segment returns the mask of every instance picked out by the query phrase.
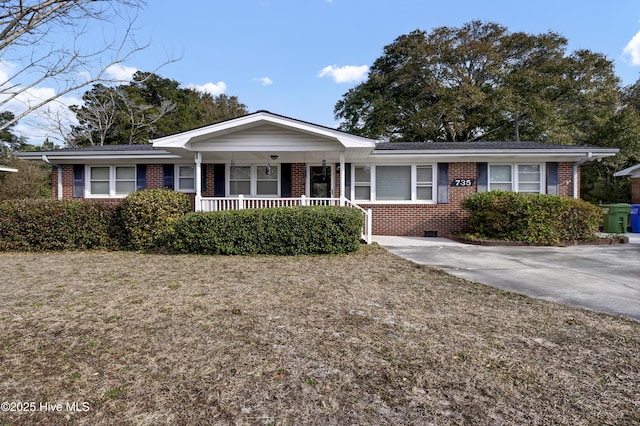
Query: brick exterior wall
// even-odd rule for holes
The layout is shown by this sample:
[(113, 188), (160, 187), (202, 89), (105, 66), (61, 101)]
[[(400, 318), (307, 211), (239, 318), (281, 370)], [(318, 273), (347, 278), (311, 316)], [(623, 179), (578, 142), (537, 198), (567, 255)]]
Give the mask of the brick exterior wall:
[(203, 197), (214, 197), (214, 186), (215, 182), (214, 164), (207, 164), (206, 169), (205, 175), (206, 183), (206, 190), (201, 193)]
[(147, 165), (147, 174), (146, 178), (147, 182), (147, 189), (161, 189), (164, 187), (163, 170), (163, 165)]
[(298, 198), (306, 194), (306, 189), (306, 164), (302, 163), (292, 163), (291, 190), (291, 194), (293, 198)]
[[(63, 165), (62, 168), (62, 200), (69, 200), (73, 199), (74, 168), (73, 165)], [(57, 189), (58, 183), (57, 181), (58, 173), (55, 172), (51, 174), (54, 176), (54, 185), (53, 187), (54, 197), (58, 197)]]
[[(573, 163), (558, 163), (558, 195), (568, 197), (573, 197)], [(580, 168), (578, 168), (578, 192), (580, 187)]]
[(635, 178), (631, 179), (631, 203), (634, 204), (640, 204), (640, 178)]
[[(426, 231), (436, 231), (438, 236), (445, 236), (464, 228), (466, 215), (459, 205), (466, 196), (477, 191), (477, 184), (471, 187), (448, 187), (449, 199), (448, 203), (426, 204), (386, 204), (360, 203), (362, 208), (371, 208), (373, 217), (372, 230), (374, 235), (424, 236)], [(573, 163), (560, 163), (558, 167), (558, 195), (573, 197)], [(306, 193), (306, 164), (295, 162), (292, 166), (292, 197), (300, 197)], [(477, 179), (476, 162), (469, 163), (449, 163), (449, 182), (453, 179)], [(163, 188), (163, 165), (147, 165), (147, 188)], [(63, 200), (73, 199), (73, 165), (63, 165), (62, 169), (63, 191)], [(206, 176), (207, 185), (203, 196), (213, 196), (215, 180), (213, 165), (207, 165)], [(640, 179), (633, 179), (632, 199), (634, 203), (640, 203)], [(335, 197), (340, 197), (340, 175), (336, 172), (335, 183)], [(57, 181), (58, 173), (54, 172), (52, 176), (53, 186), (52, 190), (53, 196), (57, 197)], [(92, 199), (111, 204), (120, 204), (122, 199)], [(196, 196), (192, 192), (189, 196), (193, 204)], [(433, 187), (434, 197), (437, 193), (437, 188)]]
[[(445, 236), (462, 229), (466, 220), (466, 213), (460, 208), (460, 204), (466, 196), (475, 192), (477, 187), (475, 185), (471, 187), (448, 187), (449, 193), (449, 203), (427, 204), (359, 204), (362, 208), (372, 208), (372, 231), (374, 235), (416, 236), (421, 237), (425, 235), (425, 231), (436, 231), (438, 236)], [(449, 163), (449, 180), (456, 179), (471, 179), (476, 180), (476, 163)], [(438, 188), (434, 188), (434, 197)]]

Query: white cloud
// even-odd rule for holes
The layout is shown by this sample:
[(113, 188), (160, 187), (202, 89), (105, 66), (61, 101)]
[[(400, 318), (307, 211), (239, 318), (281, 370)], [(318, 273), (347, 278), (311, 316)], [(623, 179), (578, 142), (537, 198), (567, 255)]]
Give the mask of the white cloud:
[(623, 53), (630, 56), (632, 65), (640, 66), (640, 32), (638, 32), (629, 42), (624, 49)]
[(201, 92), (210, 94), (213, 96), (218, 96), (222, 94), (226, 91), (227, 85), (221, 81), (217, 83), (212, 83), (210, 82), (203, 85), (197, 85), (191, 84), (187, 86), (187, 88)]
[(334, 65), (332, 66), (328, 66), (322, 69), (318, 75), (320, 78), (331, 77), (337, 83), (351, 83), (364, 81), (369, 70), (368, 65), (356, 66), (348, 66), (338, 67)]
[(131, 81), (134, 75), (138, 70), (137, 68), (124, 66), (118, 63), (110, 66), (106, 69), (106, 73), (110, 76), (115, 80), (120, 81)]
[(10, 78), (10, 74), (14, 72), (13, 70), (17, 67), (14, 63), (0, 59), (0, 86), (2, 86), (7, 83), (8, 79)]
[[(75, 115), (67, 108), (71, 105), (81, 105), (83, 100), (71, 94), (60, 97), (31, 112), (26, 116), (20, 119), (12, 130), (16, 134), (28, 138), (29, 143), (40, 144), (48, 137), (59, 141), (63, 140), (59, 129), (69, 128), (70, 124), (76, 124)], [(18, 68), (17, 64), (0, 60), (0, 87), (4, 87), (5, 92), (0, 95), (0, 100), (7, 100), (10, 91), (18, 94), (2, 106), (3, 110), (11, 111), (17, 116), (46, 100), (56, 96), (57, 90), (51, 87), (39, 87), (27, 88), (18, 84), (9, 89), (13, 81), (8, 81)]]
[(268, 87), (266, 86), (270, 86), (274, 83), (273, 82), (269, 77), (263, 77), (261, 78), (254, 78), (253, 80), (258, 82), (263, 86)]

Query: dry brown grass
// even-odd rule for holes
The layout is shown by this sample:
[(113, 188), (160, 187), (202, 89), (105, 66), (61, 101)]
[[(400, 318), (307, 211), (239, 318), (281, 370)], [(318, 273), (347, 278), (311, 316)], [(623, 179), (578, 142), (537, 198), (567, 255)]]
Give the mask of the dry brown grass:
[[(36, 412), (0, 412), (0, 424), (149, 424), (327, 425), (370, 424), (560, 424), (573, 425), (640, 423), (640, 322), (540, 301), (474, 284), (398, 258), (374, 245), (349, 256), (259, 257), (172, 256), (92, 252), (86, 253), (0, 254), (0, 401), (37, 402)], [(72, 413), (63, 404), (73, 401), (88, 403), (89, 411)], [(40, 402), (63, 403), (62, 412), (41, 411)]]

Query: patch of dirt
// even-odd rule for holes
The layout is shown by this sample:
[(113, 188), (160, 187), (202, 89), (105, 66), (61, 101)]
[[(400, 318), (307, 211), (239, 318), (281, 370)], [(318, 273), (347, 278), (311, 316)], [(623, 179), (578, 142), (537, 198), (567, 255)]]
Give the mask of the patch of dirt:
[(640, 322), (533, 299), (474, 284), (396, 257), (375, 244), (346, 256), (244, 257), (144, 255), (135, 253), (0, 253), (0, 398), (23, 411), (0, 411), (1, 424), (156, 425), (160, 424), (323, 425), (364, 424), (632, 424), (640, 422)]

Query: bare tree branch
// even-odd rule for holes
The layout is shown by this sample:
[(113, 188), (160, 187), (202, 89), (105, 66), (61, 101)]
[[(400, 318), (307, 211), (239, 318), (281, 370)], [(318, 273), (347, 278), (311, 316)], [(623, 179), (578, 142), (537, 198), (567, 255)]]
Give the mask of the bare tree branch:
[[(9, 0), (0, 2), (0, 63), (18, 64), (18, 68), (4, 80), (0, 80), (0, 111), (20, 101), (25, 111), (15, 111), (14, 120), (0, 124), (0, 131), (46, 105), (82, 88), (98, 83), (124, 83), (108, 74), (109, 67), (125, 62), (137, 53), (147, 48), (149, 44), (137, 45), (134, 35), (134, 24), (140, 10), (145, 4), (144, 0)], [(94, 22), (126, 21), (126, 30), (112, 39), (104, 35), (104, 44), (96, 48), (88, 49), (81, 47), (86, 40), (87, 29)], [(33, 96), (33, 90), (46, 83), (54, 89), (54, 93), (44, 97)], [(66, 43), (57, 38), (64, 31)], [(174, 60), (166, 60), (160, 67)]]

